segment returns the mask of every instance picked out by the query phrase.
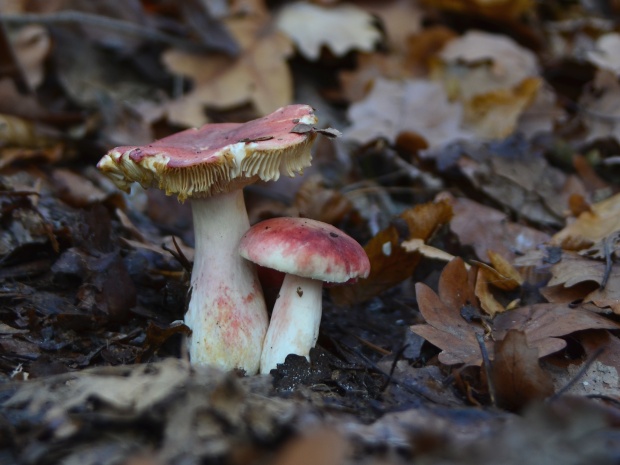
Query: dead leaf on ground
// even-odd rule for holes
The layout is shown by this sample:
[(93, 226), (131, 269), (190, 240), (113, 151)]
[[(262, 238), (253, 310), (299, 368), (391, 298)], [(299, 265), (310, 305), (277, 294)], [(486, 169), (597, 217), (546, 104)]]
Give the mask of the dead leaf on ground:
[(403, 241), (415, 238), (426, 240), (443, 225), (450, 220), (452, 213), (447, 202), (436, 202), (418, 205), (405, 211), (392, 221), (392, 225), (380, 232), (367, 243), (364, 248), (369, 258), (371, 266), (371, 271), (367, 279), (359, 280), (356, 284), (331, 288), (331, 296), (338, 305), (351, 304), (367, 300), (396, 285), (411, 276), (420, 259), (420, 255), (416, 253), (409, 253), (401, 245)]
[(505, 205), (526, 218), (538, 224), (560, 225), (570, 195), (576, 193), (585, 193), (585, 189), (576, 176), (568, 176), (560, 170), (552, 166), (539, 154), (519, 150), (508, 156), (494, 156), (489, 153), (479, 153), (472, 158), (462, 155), (457, 162), (464, 175), (478, 188), (495, 200)]
[[(486, 206), (467, 198), (455, 198), (450, 196), (449, 198), (454, 211), (454, 216), (450, 223), (450, 228), (457, 236), (461, 244), (473, 247), (479, 259), (484, 260), (487, 256), (488, 250), (492, 250), (510, 261), (527, 251), (547, 241), (550, 236), (541, 231), (518, 223), (509, 221), (507, 214), (496, 209)], [(445, 198), (446, 194), (440, 194), (439, 198)]]
[[(466, 270), (462, 259), (456, 258), (446, 265), (440, 277), (438, 294), (425, 284), (421, 283), (416, 284), (416, 294), (419, 308), (427, 324), (411, 326), (411, 330), (442, 350), (439, 356), (439, 361), (448, 365), (460, 364), (477, 365), (481, 363), (482, 357), (476, 334), (482, 335), (484, 331), (480, 325), (466, 321), (462, 316), (461, 312), (465, 306), (477, 307), (477, 300), (474, 294), (473, 283), (474, 276)], [(487, 341), (487, 348), (492, 348), (492, 343)]]
[(353, 125), (344, 130), (344, 138), (363, 144), (382, 138), (387, 139), (389, 143), (394, 144), (399, 134), (406, 132), (413, 132), (425, 139), (429, 147), (438, 147), (457, 140), (471, 138), (472, 134), (461, 128), (461, 118), (463, 110), (461, 104), (450, 102), (440, 85), (426, 80), (412, 80), (394, 81), (381, 78), (375, 80), (372, 90), (365, 99), (350, 106), (348, 112), (348, 118)]
[(620, 229), (620, 194), (616, 194), (608, 199), (592, 204), (589, 211), (585, 211), (576, 219), (563, 229), (554, 235), (551, 240), (552, 245), (562, 246), (568, 243), (572, 243), (577, 242), (581, 244), (581, 248), (587, 247)]
[(441, 48), (457, 35), (450, 28), (439, 26), (425, 29), (416, 34), (409, 36), (395, 51), (385, 52), (359, 53), (357, 57), (357, 65), (355, 70), (343, 70), (339, 74), (343, 95), (350, 102), (356, 102), (362, 100), (372, 89), (377, 79), (382, 78), (397, 80), (417, 77), (422, 78), (428, 75), (429, 68)]
[(487, 314), (491, 316), (504, 312), (506, 309), (495, 297), (491, 291), (489, 282), (487, 277), (485, 277), (482, 266), (478, 270), (475, 285), (475, 294), (479, 301), (480, 308)]
[[(620, 266), (612, 261), (611, 268), (607, 271), (605, 259), (599, 260), (568, 251), (563, 251), (561, 260), (551, 267), (552, 278), (541, 292), (549, 301), (561, 301), (568, 302), (581, 300), (585, 303), (592, 303), (600, 308), (610, 308), (615, 314), (620, 314)], [(562, 295), (565, 290), (566, 298)], [(601, 287), (605, 279), (605, 286)]]
[[(450, 98), (462, 102), (465, 108), (464, 122), (467, 128), (473, 131), (481, 138), (503, 138), (513, 133), (526, 109), (537, 100), (538, 95), (543, 86), (543, 80), (539, 77), (538, 62), (535, 54), (504, 35), (477, 31), (469, 31), (461, 37), (453, 40), (446, 45), (439, 55), (439, 60), (433, 70), (433, 77), (442, 82)], [(551, 128), (553, 120), (553, 112), (544, 112), (550, 118), (545, 126)], [(536, 121), (546, 123), (539, 113)], [(546, 95), (552, 91), (547, 88)]]
[(587, 52), (586, 59), (599, 69), (593, 81), (585, 88), (580, 100), (582, 111), (580, 115), (588, 130), (587, 140), (590, 141), (609, 137), (613, 137), (620, 142), (620, 125), (618, 121), (620, 114), (618, 107), (620, 100), (620, 86), (616, 77), (620, 71), (620, 62), (618, 58), (620, 51), (620, 34), (612, 32), (600, 36), (596, 42), (594, 49)]
[(500, 314), (493, 321), (493, 335), (496, 340), (502, 340), (508, 331), (513, 330), (524, 331), (527, 337), (528, 346), (537, 349), (540, 358), (563, 349), (566, 345), (566, 341), (559, 338), (579, 331), (590, 329), (620, 329), (620, 325), (602, 316), (581, 307), (572, 307), (567, 304), (550, 304), (539, 304), (522, 307)]
[(11, 39), (14, 53), (19, 64), (24, 77), (32, 90), (40, 85), (44, 78), (45, 73), (44, 62), (50, 51), (51, 45), (51, 38), (46, 28), (38, 25), (27, 25), (13, 32)]
[(326, 187), (320, 175), (314, 175), (305, 180), (297, 192), (294, 199), (294, 207), (299, 211), (300, 216), (314, 219), (331, 224), (338, 224), (348, 214), (353, 210), (353, 206), (350, 200), (345, 197), (341, 192), (336, 189)]
[(511, 89), (500, 89), (472, 97), (465, 105), (464, 126), (474, 132), (479, 138), (505, 138), (515, 131), (519, 120), (526, 110), (535, 100), (542, 85), (542, 81), (534, 76), (526, 79)]
[(326, 46), (335, 56), (341, 56), (352, 50), (371, 51), (382, 36), (373, 23), (373, 17), (355, 5), (344, 4), (327, 7), (304, 2), (296, 2), (283, 7), (276, 20), (276, 26), (293, 41), (301, 54), (310, 60), (317, 60), (320, 56), (322, 46)]
[(213, 57), (206, 55), (194, 55), (176, 50), (167, 53), (165, 61), (170, 70), (179, 74), (187, 73), (189, 69), (195, 82), (194, 89), (167, 105), (168, 116), (171, 122), (190, 127), (198, 127), (208, 122), (205, 110), (207, 106), (217, 109), (226, 109), (248, 103), (252, 103), (260, 115), (264, 115), (291, 102), (293, 97), (292, 78), (286, 60), (292, 53), (292, 46), (288, 38), (277, 32), (260, 36), (237, 58), (221, 57)]
[(507, 332), (505, 337), (494, 345), (495, 356), (492, 366), (492, 379), (495, 389), (496, 398), (499, 406), (513, 411), (517, 411), (536, 400), (541, 400), (553, 394), (554, 386), (549, 373), (543, 370), (539, 363), (539, 355), (537, 350), (528, 346), (525, 333), (517, 330), (512, 330)]

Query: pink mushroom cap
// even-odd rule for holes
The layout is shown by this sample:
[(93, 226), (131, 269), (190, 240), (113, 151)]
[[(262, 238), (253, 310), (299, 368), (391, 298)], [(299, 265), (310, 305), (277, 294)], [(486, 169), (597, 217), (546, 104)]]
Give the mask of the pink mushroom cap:
[(254, 225), (241, 239), (239, 249), (241, 256), (259, 265), (286, 273), (330, 283), (344, 283), (359, 277), (366, 278), (370, 271), (370, 263), (367, 255), (362, 246), (354, 239), (332, 225), (311, 219), (282, 217), (270, 219)]
[(117, 147), (106, 154), (98, 164), (98, 168), (112, 179), (118, 187), (127, 191), (132, 182), (138, 182), (145, 188), (153, 186), (165, 190), (168, 195), (175, 194), (182, 200), (191, 197), (207, 197), (231, 191), (259, 180), (277, 180), (281, 174), (292, 176), (311, 164), (310, 148), (317, 134), (313, 125), (318, 121), (311, 106), (298, 104), (284, 107), (264, 117), (244, 123), (209, 124), (197, 129), (189, 129), (146, 145)]

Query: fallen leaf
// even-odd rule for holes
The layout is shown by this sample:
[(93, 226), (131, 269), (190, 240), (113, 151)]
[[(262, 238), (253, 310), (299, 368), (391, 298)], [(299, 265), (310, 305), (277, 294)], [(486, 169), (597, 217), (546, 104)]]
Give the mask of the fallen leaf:
[[(456, 257), (435, 247), (425, 244), (423, 239), (412, 239), (402, 243), (401, 246), (408, 252), (418, 252), (423, 256), (427, 258), (449, 262)], [(466, 268), (469, 269), (469, 265), (465, 264)]]
[(335, 56), (341, 56), (352, 50), (371, 51), (381, 37), (379, 30), (375, 27), (373, 17), (356, 6), (347, 4), (326, 7), (304, 2), (296, 2), (287, 5), (281, 10), (276, 20), (276, 26), (294, 42), (300, 53), (310, 60), (316, 61), (320, 56), (322, 46), (326, 46)]
[[(193, 55), (186, 52), (170, 51), (165, 61), (173, 72), (186, 73), (189, 68), (197, 80), (194, 89), (169, 104), (167, 108), (170, 121), (183, 126), (198, 127), (208, 122), (205, 110), (207, 106), (217, 109), (225, 109), (251, 102), (261, 116), (267, 114), (290, 103), (293, 97), (292, 80), (286, 60), (292, 53), (292, 46), (288, 38), (279, 32), (258, 37), (237, 59), (221, 57), (213, 59), (208, 55)], [(198, 61), (187, 65), (186, 61)]]
[(450, 103), (443, 89), (437, 84), (426, 80), (404, 80), (399, 82), (380, 78), (375, 81), (372, 90), (365, 99), (350, 106), (348, 112), (348, 118), (353, 124), (344, 130), (344, 138), (363, 144), (383, 137), (394, 144), (399, 134), (406, 131), (416, 133), (425, 139), (429, 147), (441, 146), (456, 140), (469, 138), (473, 135), (461, 128), (462, 106), (458, 103)]
[[(545, 297), (550, 298), (560, 293), (559, 299), (555, 296), (556, 300), (562, 299), (561, 293), (564, 288), (575, 288), (575, 292), (567, 292), (566, 301), (582, 300), (585, 304), (591, 302), (599, 308), (611, 308), (615, 313), (620, 314), (620, 266), (616, 263), (612, 263), (611, 269), (607, 270), (605, 260), (598, 260), (580, 255), (574, 252), (563, 251), (561, 260), (551, 267), (552, 277), (545, 288), (540, 291)], [(606, 279), (605, 287), (601, 287), (605, 279)], [(579, 286), (579, 284), (587, 284), (591, 285)], [(553, 289), (560, 286), (562, 289)]]
[(539, 75), (538, 60), (533, 52), (521, 46), (512, 39), (504, 35), (473, 30), (468, 32), (461, 37), (450, 41), (439, 54), (440, 64), (434, 71), (436, 77), (445, 83), (451, 97), (457, 97), (463, 101), (468, 101), (473, 97), (495, 91), (511, 89), (520, 84), (525, 80)]
[(528, 347), (526, 334), (522, 331), (512, 330), (507, 332), (503, 339), (495, 343), (494, 347), (495, 355), (491, 370), (493, 383), (495, 388), (496, 399), (499, 406), (514, 411), (518, 411), (533, 401), (541, 400), (553, 394), (554, 388), (550, 375), (540, 367), (538, 350)]
[(392, 1), (374, 2), (368, 2), (360, 6), (379, 19), (383, 25), (391, 54), (399, 54), (404, 52), (403, 47), (406, 47), (408, 38), (415, 34), (422, 32), (422, 22), (424, 18), (424, 12), (416, 2), (412, 2), (408, 0), (390, 0)]
[[(439, 60), (433, 70), (434, 79), (441, 81), (451, 99), (457, 99), (465, 106), (465, 126), (483, 138), (503, 138), (514, 132), (528, 107), (537, 101), (543, 104), (553, 100), (553, 93), (550, 88), (546, 88), (544, 98), (538, 101), (538, 96), (543, 86), (543, 81), (539, 76), (538, 62), (535, 54), (504, 35), (487, 33), (480, 31), (469, 31), (460, 38), (450, 41), (439, 54)], [(546, 111), (544, 119), (539, 112), (536, 119), (550, 129), (558, 114), (552, 111)], [(535, 129), (540, 131), (544, 126)]]
[(488, 283), (501, 290), (510, 291), (516, 290), (519, 286), (523, 284), (523, 279), (517, 270), (505, 259), (500, 255), (491, 250), (487, 251), (491, 263), (491, 267), (483, 263), (476, 263), (479, 267), (481, 273)]
[(300, 216), (314, 219), (331, 224), (338, 224), (353, 208), (351, 201), (344, 196), (340, 191), (326, 187), (320, 175), (315, 175), (306, 179), (300, 187), (295, 196), (294, 201), (294, 207), (299, 211)]
[[(449, 196), (449, 200), (453, 208), (454, 216), (450, 223), (450, 228), (457, 236), (461, 244), (473, 247), (479, 259), (484, 260), (490, 249), (510, 261), (529, 250), (549, 240), (549, 235), (543, 232), (527, 226), (510, 221), (507, 214), (496, 209), (486, 206), (467, 198), (456, 198)], [(446, 198), (446, 194), (442, 193), (438, 198)]]
[(589, 85), (585, 87), (578, 104), (581, 110), (580, 115), (581, 119), (587, 130), (585, 143), (611, 137), (620, 142), (620, 84), (615, 73), (602, 68), (596, 74), (593, 81)]
[[(484, 334), (481, 326), (467, 322), (460, 313), (464, 306), (477, 306), (477, 300), (473, 291), (473, 284), (461, 258), (456, 258), (446, 265), (440, 277), (438, 295), (429, 287), (422, 283), (416, 284), (416, 296), (419, 308), (427, 324), (410, 326), (411, 330), (442, 350), (438, 357), (440, 362), (449, 365), (457, 364), (480, 365), (482, 358), (476, 334)], [(491, 343), (487, 341), (487, 347), (491, 347)]]
[(540, 224), (561, 225), (568, 198), (571, 194), (586, 191), (576, 177), (567, 175), (560, 170), (550, 165), (541, 154), (533, 153), (523, 147), (506, 156), (494, 156), (490, 153), (480, 152), (474, 156), (477, 158), (461, 157), (458, 162), (460, 169), (472, 183), (492, 198), (528, 219)]
[(447, 202), (435, 202), (418, 205), (405, 211), (392, 221), (392, 225), (381, 231), (368, 242), (364, 248), (369, 258), (371, 265), (371, 271), (367, 279), (362, 280), (352, 285), (335, 287), (331, 288), (331, 296), (338, 305), (350, 304), (367, 300), (396, 285), (411, 276), (420, 259), (420, 255), (416, 253), (409, 253), (401, 245), (403, 241), (418, 238), (426, 240), (439, 228), (450, 220), (451, 210)]
[(44, 61), (50, 52), (51, 44), (51, 39), (46, 28), (39, 25), (27, 25), (17, 30), (12, 36), (13, 47), (16, 58), (19, 63), (23, 75), (31, 88), (35, 89), (43, 82), (45, 70), (44, 67)]
[(475, 294), (479, 301), (480, 308), (491, 317), (506, 310), (506, 309), (495, 297), (490, 290), (488, 276), (485, 277), (484, 268), (480, 267), (478, 270), (475, 286)]
[(495, 90), (484, 94), (476, 95), (466, 102), (464, 120), (465, 127), (475, 132), (478, 137), (492, 139), (500, 139), (508, 136), (515, 131), (519, 119), (535, 99), (543, 83), (538, 77), (531, 77), (525, 79), (514, 88)]
[(614, 32), (603, 34), (597, 39), (594, 50), (590, 50), (586, 52), (586, 59), (599, 69), (610, 71), (616, 75), (620, 73), (620, 34)]
[(563, 229), (554, 235), (551, 240), (551, 245), (561, 246), (569, 242), (577, 241), (587, 247), (620, 229), (620, 194), (616, 194), (608, 199), (592, 204), (590, 210), (582, 212), (576, 219)]
[(590, 329), (620, 329), (620, 325), (600, 315), (580, 307), (572, 307), (567, 304), (539, 304), (517, 308), (498, 315), (493, 321), (493, 335), (496, 340), (503, 339), (508, 331), (517, 330), (525, 332), (529, 346), (538, 349), (540, 358), (563, 349), (566, 345), (566, 341), (559, 338), (579, 331)]

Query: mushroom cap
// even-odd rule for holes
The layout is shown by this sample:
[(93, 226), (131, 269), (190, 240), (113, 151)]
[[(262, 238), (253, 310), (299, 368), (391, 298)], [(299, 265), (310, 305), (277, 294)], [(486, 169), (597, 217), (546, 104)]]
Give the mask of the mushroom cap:
[(100, 160), (97, 167), (114, 181), (119, 188), (128, 191), (132, 182), (138, 182), (145, 188), (153, 186), (164, 190), (168, 195), (175, 194), (182, 200), (191, 197), (206, 197), (234, 190), (259, 180), (277, 180), (282, 173), (293, 176), (311, 164), (310, 148), (316, 136), (314, 126), (318, 121), (309, 105), (291, 105), (279, 109), (264, 117), (244, 123), (207, 124), (198, 129), (189, 129), (143, 146), (123, 146), (112, 149)]
[(311, 219), (282, 217), (265, 220), (251, 227), (241, 239), (239, 247), (241, 256), (259, 265), (286, 273), (327, 282), (342, 283), (361, 277), (367, 277), (370, 271), (370, 264), (367, 254), (359, 243), (332, 225)]

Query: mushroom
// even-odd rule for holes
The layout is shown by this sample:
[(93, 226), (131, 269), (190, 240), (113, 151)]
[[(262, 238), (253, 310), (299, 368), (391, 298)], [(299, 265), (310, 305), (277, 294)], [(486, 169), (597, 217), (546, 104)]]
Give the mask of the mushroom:
[(304, 355), (309, 360), (309, 351), (316, 344), (322, 311), (322, 283), (344, 283), (367, 277), (370, 270), (370, 262), (364, 250), (355, 240), (332, 225), (306, 218), (274, 218), (256, 224), (245, 233), (239, 244), (239, 251), (241, 256), (259, 265), (286, 273), (279, 295), (274, 306), (261, 357), (260, 372), (265, 375), (279, 363), (283, 363), (288, 354)]
[(257, 373), (263, 340), (267, 329), (268, 317), (262, 292), (253, 265), (240, 257), (237, 250), (240, 238), (250, 227), (241, 187), (259, 180), (277, 180), (281, 173), (292, 177), (311, 164), (310, 149), (318, 131), (313, 130), (317, 120), (312, 108), (306, 105), (290, 105), (262, 118), (245, 123), (212, 124), (178, 133), (144, 146), (124, 146), (113, 149), (98, 162), (98, 168), (112, 179), (119, 188), (128, 191), (131, 184), (136, 181), (145, 188), (154, 186), (164, 190), (168, 195), (176, 194), (180, 201), (191, 199), (195, 236), (195, 256), (191, 279), (191, 296), (184, 322), (193, 330), (188, 342), (190, 359), (193, 364), (211, 364), (227, 370), (240, 367), (248, 374)]

